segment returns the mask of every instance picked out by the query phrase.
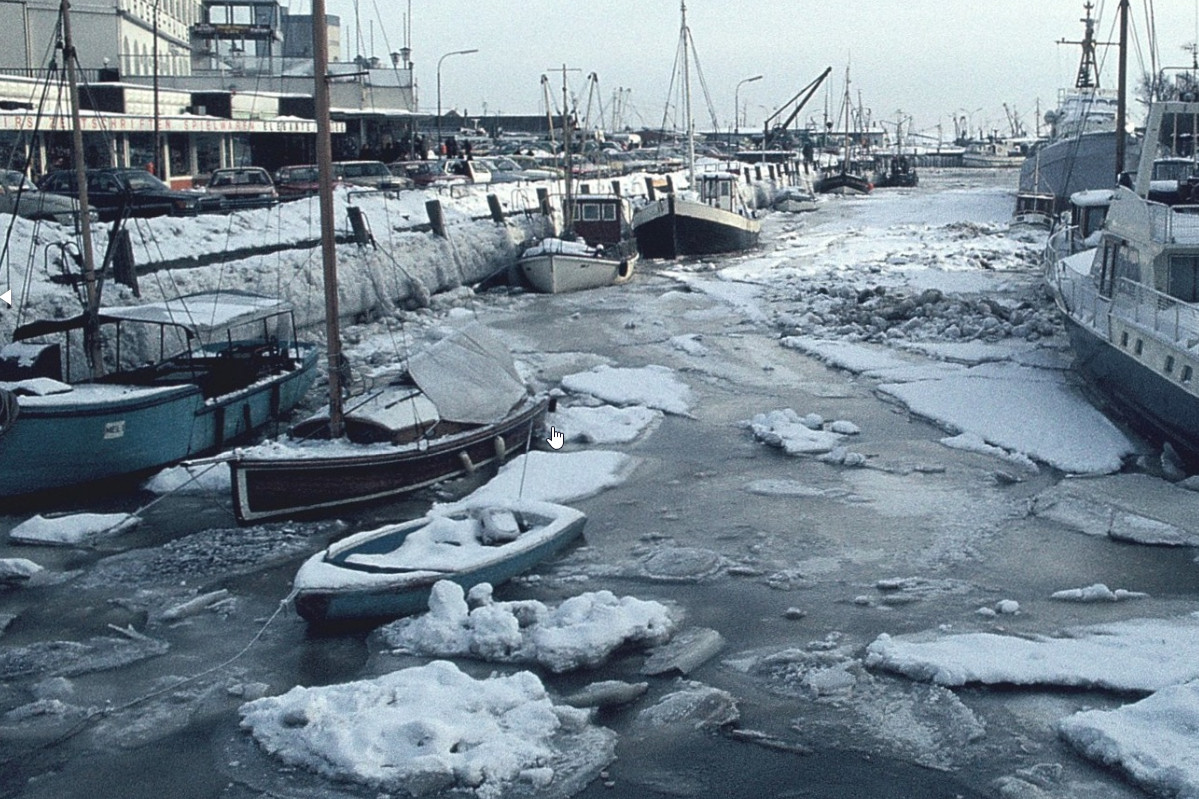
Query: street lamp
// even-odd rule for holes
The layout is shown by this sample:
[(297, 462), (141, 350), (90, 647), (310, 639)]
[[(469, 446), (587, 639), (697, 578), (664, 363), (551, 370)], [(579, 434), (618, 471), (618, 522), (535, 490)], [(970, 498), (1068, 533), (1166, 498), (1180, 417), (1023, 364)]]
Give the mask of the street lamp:
[(739, 89), (742, 84), (759, 80), (764, 76), (760, 74), (743, 79), (736, 84), (735, 93), (734, 126), (734, 135), (738, 135), (739, 131), (739, 115), (740, 111), (739, 100)]
[(440, 152), (441, 142), (441, 117), (442, 113), (441, 98), (441, 64), (448, 56), (478, 53), (478, 49), (466, 49), (446, 53), (439, 58), (437, 65), (436, 75), (437, 89), (437, 126), (436, 124), (437, 136), (436, 147)]

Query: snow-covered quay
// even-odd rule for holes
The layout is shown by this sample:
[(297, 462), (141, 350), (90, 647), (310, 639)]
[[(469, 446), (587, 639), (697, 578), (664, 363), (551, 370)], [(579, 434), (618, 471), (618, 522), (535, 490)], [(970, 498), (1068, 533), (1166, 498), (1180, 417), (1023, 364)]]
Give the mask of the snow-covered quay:
[[(537, 220), (471, 221), (486, 212), (482, 196), (445, 197), (450, 236), (395, 230), (424, 203), (370, 205), (377, 248), (343, 245), (347, 298), (359, 319), (347, 332), (356, 379), (385, 378), (409, 350), (475, 318), (500, 331), (532, 386), (559, 397), (551, 422), (567, 440), (562, 451), (535, 450), (480, 478), (334, 519), (236, 528), (229, 508), (227, 471), (207, 466), (163, 472), (141, 494), (71, 498), (68, 521), (39, 508), (0, 516), (0, 796), (28, 797), (158, 795), (222, 797), (752, 797), (783, 795), (1083, 799), (1199, 796), (1199, 746), (1195, 739), (1199, 497), (1151, 446), (1095, 409), (1074, 376), (1063, 332), (1039, 283), (1037, 237), (1008, 228), (1013, 197), (1004, 175), (922, 172), (920, 188), (822, 202), (810, 214), (767, 216), (759, 251), (715, 260), (642, 263), (628, 285), (556, 297), (463, 287), (504, 264)], [(472, 494), (527, 496), (574, 505), (589, 515), (583, 543), (505, 586), (437, 587), (428, 613), (375, 629), (313, 633), (281, 602), (300, 561), (333, 539)], [(318, 267), (299, 251), (148, 275), (143, 294), (224, 286), (288, 294), (309, 322), (319, 317)], [(165, 260), (234, 246), (234, 235), (262, 238), (261, 219), (155, 222)], [(27, 307), (51, 314), (76, 302), (64, 288), (36, 284)], [(296, 204), (277, 230), (300, 240), (311, 234)]]

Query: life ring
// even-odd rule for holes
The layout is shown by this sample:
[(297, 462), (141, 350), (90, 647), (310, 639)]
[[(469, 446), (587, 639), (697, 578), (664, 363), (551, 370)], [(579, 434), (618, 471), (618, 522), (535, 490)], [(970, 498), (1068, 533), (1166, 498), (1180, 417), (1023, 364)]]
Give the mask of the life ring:
[(20, 408), (18, 400), (14, 393), (6, 389), (0, 388), (0, 436), (4, 435), (14, 424), (20, 412)]

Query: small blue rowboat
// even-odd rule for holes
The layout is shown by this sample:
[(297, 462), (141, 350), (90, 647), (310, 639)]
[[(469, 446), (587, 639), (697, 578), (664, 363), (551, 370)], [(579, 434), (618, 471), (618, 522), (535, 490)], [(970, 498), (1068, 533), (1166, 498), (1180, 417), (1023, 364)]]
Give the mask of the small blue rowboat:
[(425, 611), (433, 585), (440, 580), (451, 580), (467, 590), (479, 583), (499, 584), (540, 564), (580, 536), (587, 518), (582, 512), (566, 506), (533, 500), (514, 499), (466, 501), (438, 508), (419, 519), (352, 535), (308, 559), (294, 578), (295, 607), (300, 616), (315, 624), (337, 621), (383, 620)]

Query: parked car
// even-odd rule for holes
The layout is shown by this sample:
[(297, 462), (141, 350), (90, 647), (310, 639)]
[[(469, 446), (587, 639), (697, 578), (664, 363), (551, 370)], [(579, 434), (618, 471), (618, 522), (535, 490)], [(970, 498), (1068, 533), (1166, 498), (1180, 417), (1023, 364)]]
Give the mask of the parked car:
[(278, 193), (268, 171), (259, 167), (216, 168), (211, 174), (206, 187), (207, 193), (221, 199), (223, 208), (230, 210), (240, 208), (265, 207), (274, 204), (278, 198)]
[(333, 164), (335, 176), (343, 182), (351, 185), (388, 190), (409, 189), (415, 185), (413, 181), (405, 175), (396, 175), (383, 163), (379, 161), (340, 161)]
[[(64, 225), (76, 225), (79, 217), (79, 202), (75, 199), (40, 191), (22, 172), (15, 170), (0, 170), (0, 212), (18, 215), (31, 220), (51, 220)], [(94, 209), (90, 213), (91, 221), (96, 221), (98, 217)]]
[(491, 182), (498, 183), (503, 182), (536, 181), (557, 179), (560, 175), (554, 170), (537, 166), (526, 167), (509, 156), (493, 156), (483, 159), (476, 159), (476, 165), (481, 162), (490, 170)]
[[(102, 168), (86, 170), (89, 204), (95, 209), (101, 221), (111, 221), (122, 215), (147, 218), (165, 215), (178, 216), (193, 216), (199, 213), (220, 210), (220, 199), (199, 192), (175, 190), (147, 171), (133, 168)], [(78, 192), (74, 170), (59, 170), (46, 174), (38, 185), (42, 191), (78, 199)]]
[(317, 165), (293, 165), (281, 167), (275, 174), (275, 186), (280, 199), (292, 199), (316, 194), (319, 190), (318, 169)]
[(481, 161), (456, 158), (431, 161), (397, 162), (392, 165), (393, 170), (402, 168), (418, 187), (426, 187), (473, 183), (491, 183), (491, 173)]

